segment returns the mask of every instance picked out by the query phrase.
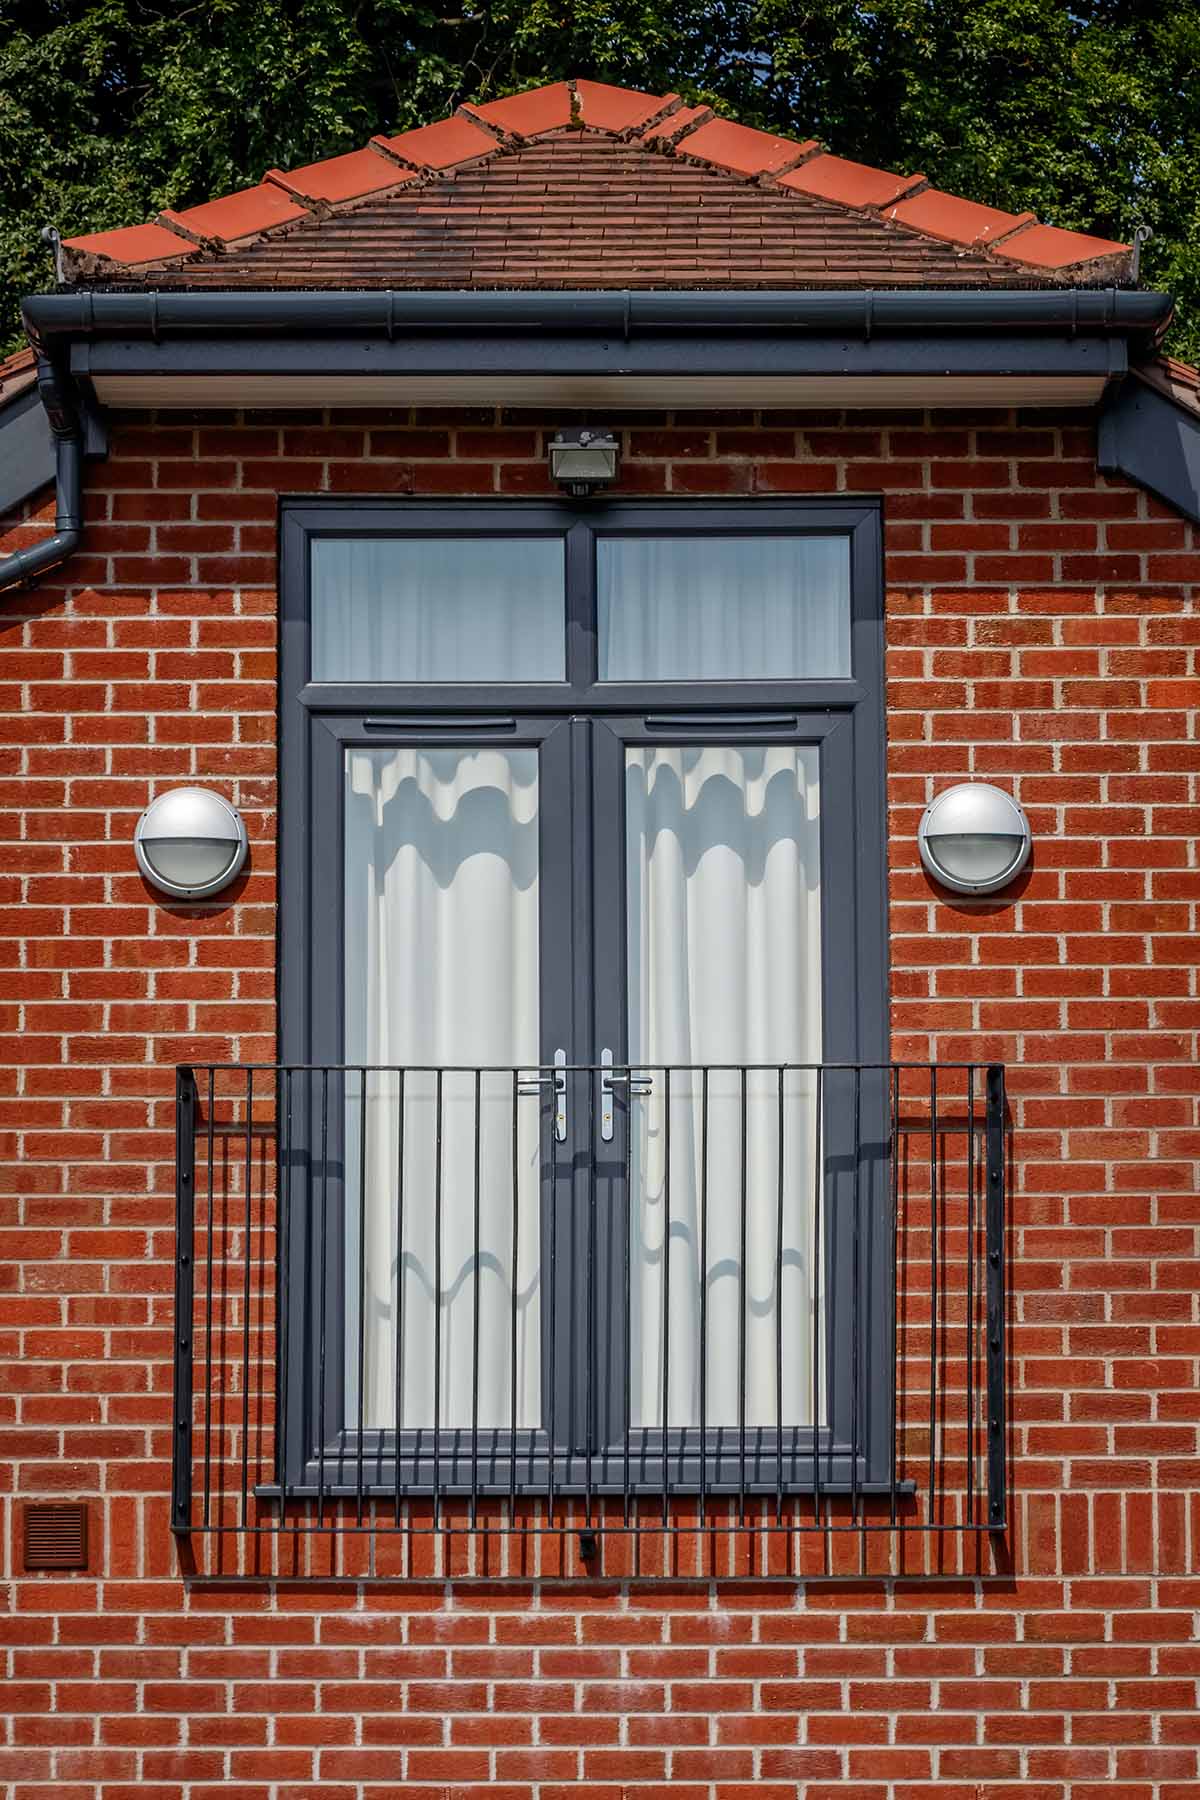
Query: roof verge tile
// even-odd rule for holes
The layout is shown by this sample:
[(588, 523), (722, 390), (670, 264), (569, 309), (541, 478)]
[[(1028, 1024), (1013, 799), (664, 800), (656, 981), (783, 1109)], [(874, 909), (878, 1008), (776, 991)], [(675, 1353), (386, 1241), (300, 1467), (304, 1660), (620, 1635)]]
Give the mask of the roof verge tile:
[(1109, 257), (1130, 257), (1129, 246), (1113, 241), (1035, 222), (1001, 246), (999, 253), (1012, 261), (1035, 267), (1058, 269)]
[(567, 126), (572, 123), (572, 105), (571, 90), (566, 80), (551, 85), (482, 104), (466, 105), (460, 109), (460, 114), (482, 122), (501, 132), (524, 139)]
[(855, 208), (882, 208), (926, 186), (926, 178), (920, 174), (905, 176), (822, 152), (803, 163), (799, 168), (779, 176), (779, 186)]
[(418, 178), (415, 171), (406, 168), (372, 148), (358, 150), (286, 172), (272, 169), (263, 178), (309, 205), (332, 205), (386, 192)]
[(726, 119), (714, 119), (688, 134), (682, 154), (744, 176), (779, 175), (796, 167), (820, 148), (814, 139), (800, 143), (751, 128)]
[(656, 96), (580, 78), (574, 84), (576, 99), (576, 120), (587, 128), (598, 129), (620, 135), (644, 128), (666, 113), (679, 106), (679, 96), (672, 93)]
[(474, 162), (485, 156), (495, 153), (499, 146), (497, 137), (471, 118), (459, 114), (392, 137), (376, 136), (370, 141), (403, 165), (422, 172), (443, 170)]
[(269, 229), (309, 216), (309, 209), (274, 184), (264, 181), (257, 186), (179, 212), (166, 208), (159, 216), (159, 223), (179, 232), (196, 244), (212, 240), (224, 244), (237, 243), (256, 236)]
[(945, 241), (970, 246), (982, 246), (1012, 232), (1031, 215), (1014, 215), (930, 188), (886, 208), (886, 218), (908, 226), (925, 234)]
[(95, 259), (132, 268), (193, 255), (194, 247), (180, 234), (152, 222), (86, 235), (64, 240), (61, 248), (70, 253), (77, 267), (83, 259)]

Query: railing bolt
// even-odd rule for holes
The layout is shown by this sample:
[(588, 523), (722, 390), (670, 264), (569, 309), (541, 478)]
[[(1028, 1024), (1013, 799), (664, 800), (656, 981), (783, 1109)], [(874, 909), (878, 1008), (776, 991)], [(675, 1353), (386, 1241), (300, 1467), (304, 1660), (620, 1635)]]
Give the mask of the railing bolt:
[(999, 1266), (1000, 1258), (1000, 1254), (998, 1250), (992, 1250), (989, 1254), (989, 1261), (993, 1267)]

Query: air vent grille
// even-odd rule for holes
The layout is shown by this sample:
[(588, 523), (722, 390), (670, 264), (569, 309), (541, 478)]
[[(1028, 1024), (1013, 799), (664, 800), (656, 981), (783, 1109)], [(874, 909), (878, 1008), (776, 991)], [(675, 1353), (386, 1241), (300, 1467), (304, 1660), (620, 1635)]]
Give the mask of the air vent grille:
[(79, 1503), (30, 1503), (24, 1507), (24, 1566), (26, 1570), (86, 1570), (88, 1557), (88, 1514), (86, 1505)]

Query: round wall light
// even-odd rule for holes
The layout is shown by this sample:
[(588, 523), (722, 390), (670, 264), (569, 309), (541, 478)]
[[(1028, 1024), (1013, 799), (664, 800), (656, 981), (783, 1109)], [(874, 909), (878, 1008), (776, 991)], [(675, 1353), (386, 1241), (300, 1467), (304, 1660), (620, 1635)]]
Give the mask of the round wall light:
[(171, 896), (189, 899), (205, 897), (222, 889), (241, 871), (246, 859), (249, 841), (241, 814), (218, 794), (202, 788), (181, 788), (158, 796), (140, 816), (134, 834), (135, 857), (144, 876), (156, 887)]
[(923, 814), (917, 840), (924, 868), (948, 889), (961, 894), (988, 894), (1007, 886), (1025, 866), (1031, 851), (1031, 833), (1026, 815), (1015, 799), (1001, 788), (981, 781), (956, 784), (938, 795)]

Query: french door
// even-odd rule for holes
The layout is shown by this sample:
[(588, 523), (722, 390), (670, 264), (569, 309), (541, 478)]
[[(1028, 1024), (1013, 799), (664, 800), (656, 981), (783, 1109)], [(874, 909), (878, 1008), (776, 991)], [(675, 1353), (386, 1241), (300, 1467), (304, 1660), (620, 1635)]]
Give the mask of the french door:
[[(855, 1067), (883, 1050), (875, 515), (862, 507), (826, 511), (506, 508), (479, 518), (449, 510), (398, 520), (309, 507), (285, 540), (285, 679), (296, 682), (285, 726), (284, 891), (285, 1054), (297, 1064), (307, 1206), (289, 1246), (287, 1356), (300, 1374), (289, 1402), (285, 1478), (294, 1491), (751, 1491), (871, 1478), (886, 1428), (886, 1330), (876, 1316), (887, 1250), (879, 1112), (886, 1083)], [(508, 631), (454, 615), (465, 575), (445, 576), (455, 559), (509, 609)], [(321, 608), (321, 557), (333, 525), (341, 613)], [(400, 538), (407, 575), (393, 583), (386, 552), (364, 561), (357, 547)], [(424, 620), (404, 608), (423, 580), (432, 599)], [(303, 797), (303, 835), (287, 807)]]

